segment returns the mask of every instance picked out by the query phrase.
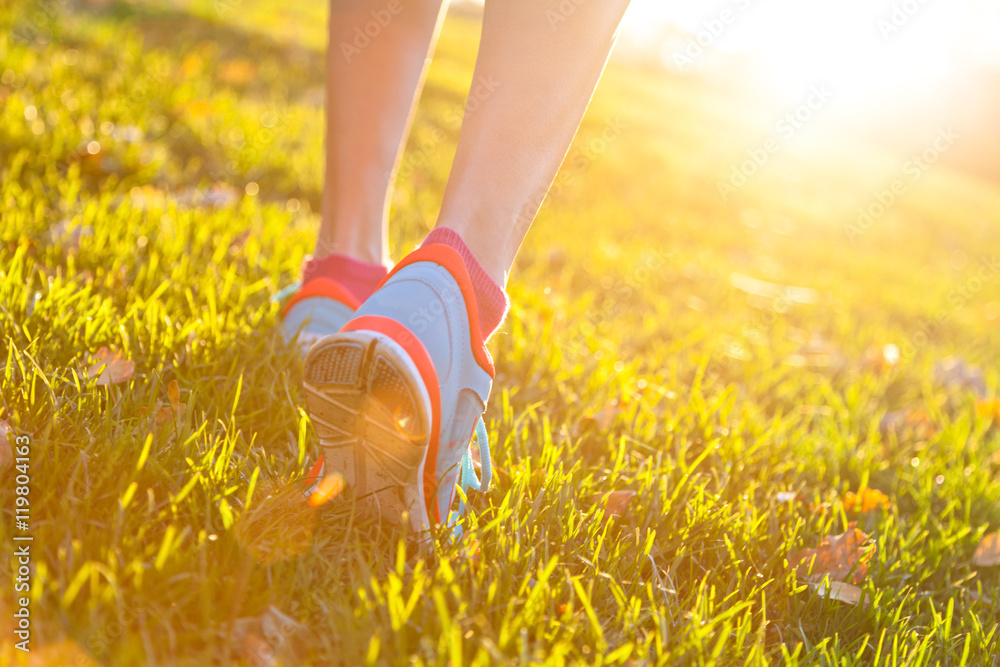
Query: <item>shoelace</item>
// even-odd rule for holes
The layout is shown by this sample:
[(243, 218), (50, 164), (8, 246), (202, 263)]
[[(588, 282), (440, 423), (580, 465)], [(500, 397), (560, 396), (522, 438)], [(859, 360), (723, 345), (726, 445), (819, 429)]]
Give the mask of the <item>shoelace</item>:
[(302, 286), (300, 282), (296, 281), (281, 289), (270, 297), (271, 302), (278, 303), (283, 301), (299, 290)]
[(480, 417), (476, 423), (475, 432), (475, 443), (479, 450), (481, 462), (481, 477), (476, 475), (472, 459), (472, 442), (461, 463), (459, 482), (459, 486), (463, 492), (460, 496), (458, 513), (463, 514), (465, 510), (465, 503), (462, 496), (467, 495), (468, 489), (484, 492), (489, 490), (492, 478), (492, 466), (489, 440), (483, 419)]

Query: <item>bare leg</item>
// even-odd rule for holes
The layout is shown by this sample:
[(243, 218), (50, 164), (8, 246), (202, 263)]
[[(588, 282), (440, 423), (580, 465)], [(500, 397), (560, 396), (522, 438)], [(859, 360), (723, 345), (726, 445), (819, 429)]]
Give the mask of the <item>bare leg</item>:
[(388, 260), (387, 227), (389, 194), (426, 70), (426, 65), (438, 32), (446, 3), (441, 0), (331, 0), (327, 65), (327, 109), (326, 172), (322, 204), (322, 221), (315, 252), (318, 257), (337, 252), (365, 262), (382, 263)]
[(505, 285), (516, 253), (566, 154), (609, 56), (628, 0), (487, 0), (482, 39), (470, 98), (438, 224), (457, 231), (489, 275), (500, 285)]

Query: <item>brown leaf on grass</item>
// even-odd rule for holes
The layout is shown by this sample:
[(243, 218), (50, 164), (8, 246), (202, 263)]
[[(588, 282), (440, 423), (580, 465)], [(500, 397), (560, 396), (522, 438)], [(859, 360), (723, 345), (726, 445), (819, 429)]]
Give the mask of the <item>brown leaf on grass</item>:
[(982, 567), (992, 567), (1000, 565), (1000, 532), (995, 532), (984, 537), (978, 546), (973, 556), (973, 564)]
[[(176, 380), (171, 380), (167, 387), (167, 392), (168, 402), (165, 406), (159, 399), (156, 403), (154, 419), (155, 428), (153, 430), (154, 434), (159, 434), (165, 426), (172, 434), (177, 419), (183, 415), (186, 408), (186, 403), (180, 402), (180, 394), (178, 385)], [(149, 410), (145, 407), (141, 407), (139, 410), (140, 417), (145, 417), (149, 414)]]
[(846, 512), (851, 512), (856, 510), (862, 513), (889, 506), (889, 499), (887, 495), (875, 489), (867, 488), (861, 488), (857, 494), (849, 491), (844, 498), (844, 507)]
[(132, 361), (122, 358), (119, 353), (104, 346), (95, 353), (91, 355), (89, 361), (90, 365), (87, 369), (87, 375), (91, 378), (96, 378), (96, 384), (104, 386), (126, 382), (133, 377), (134, 365)]
[(0, 473), (5, 471), (13, 464), (13, 452), (9, 436), (12, 430), (9, 424), (5, 419), (0, 422)]
[(175, 379), (170, 381), (167, 388), (168, 398), (172, 407), (176, 412), (180, 408), (178, 407), (184, 405), (179, 403), (179, 387), (177, 382)]
[(167, 388), (167, 392), (170, 405), (161, 407), (156, 414), (155, 421), (157, 426), (161, 426), (165, 423), (172, 421), (181, 416), (186, 408), (186, 403), (179, 402), (179, 388), (176, 380), (171, 380)]
[(816, 548), (801, 550), (789, 558), (789, 566), (795, 569), (798, 576), (814, 584), (822, 581), (824, 577), (829, 576), (830, 580), (855, 584), (861, 584), (867, 576), (868, 564), (875, 552), (875, 548), (867, 549), (868, 536), (851, 523), (844, 534), (824, 537)]
[(636, 492), (629, 490), (619, 490), (601, 494), (596, 494), (591, 497), (591, 502), (597, 504), (604, 503), (605, 507), (605, 517), (607, 518), (623, 516), (627, 511), (633, 500), (636, 496)]

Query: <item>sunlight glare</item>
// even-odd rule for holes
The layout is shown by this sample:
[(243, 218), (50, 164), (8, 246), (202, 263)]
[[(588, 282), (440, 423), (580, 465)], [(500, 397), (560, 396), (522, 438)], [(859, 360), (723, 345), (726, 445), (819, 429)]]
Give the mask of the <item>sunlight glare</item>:
[(663, 63), (673, 69), (709, 69), (718, 63), (713, 56), (722, 55), (758, 74), (761, 87), (782, 98), (797, 98), (813, 84), (824, 83), (834, 91), (839, 102), (853, 107), (896, 103), (902, 98), (930, 88), (970, 63), (1000, 64), (1000, 3), (995, 0), (957, 0), (947, 3), (924, 0), (845, 0), (825, 2), (814, 0), (713, 0), (706, 2), (663, 3), (659, 0), (635, 0), (624, 22), (624, 41), (648, 41), (670, 24), (686, 36), (679, 40), (675, 35), (660, 53)]

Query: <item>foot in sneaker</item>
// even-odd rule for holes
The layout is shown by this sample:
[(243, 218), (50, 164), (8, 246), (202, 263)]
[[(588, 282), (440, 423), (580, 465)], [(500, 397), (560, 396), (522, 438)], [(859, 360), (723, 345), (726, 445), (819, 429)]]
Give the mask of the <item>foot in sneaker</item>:
[(424, 531), (448, 518), (461, 468), (472, 469), (467, 457), (473, 432), (485, 409), (494, 374), (493, 362), (483, 342), (475, 290), (463, 256), (449, 245), (432, 244), (412, 252), (391, 273), (340, 332), (320, 339), (310, 350), (304, 362), (304, 383), (310, 416), (319, 435), (325, 460), (323, 475), (339, 471), (358, 496), (373, 504), (386, 519), (396, 522), (408, 514), (412, 528)]
[(321, 259), (308, 258), (303, 266), (302, 285), (283, 307), (281, 329), (283, 337), (288, 344), (297, 343), (303, 355), (319, 339), (326, 335), (337, 332), (349, 320), (360, 305), (371, 293), (389, 271), (384, 265), (364, 262), (342, 255), (330, 255)]

